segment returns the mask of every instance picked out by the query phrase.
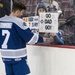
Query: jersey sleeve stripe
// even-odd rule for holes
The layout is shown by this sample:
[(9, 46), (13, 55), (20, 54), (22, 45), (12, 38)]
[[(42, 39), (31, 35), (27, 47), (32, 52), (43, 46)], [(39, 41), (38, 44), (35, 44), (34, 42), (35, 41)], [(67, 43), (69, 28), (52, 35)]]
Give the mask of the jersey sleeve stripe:
[(36, 34), (34, 34), (30, 41), (29, 40), (28, 44), (33, 44), (37, 43), (37, 42), (39, 38), (40, 37)]

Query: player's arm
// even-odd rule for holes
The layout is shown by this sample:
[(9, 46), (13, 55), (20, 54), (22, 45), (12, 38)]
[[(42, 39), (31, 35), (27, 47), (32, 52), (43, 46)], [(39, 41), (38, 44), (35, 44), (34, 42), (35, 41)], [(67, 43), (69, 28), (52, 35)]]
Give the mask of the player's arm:
[(18, 27), (17, 30), (17, 31), (20, 36), (25, 42), (29, 44), (42, 43), (48, 41), (46, 40), (50, 41), (50, 39), (45, 37), (42, 37), (37, 34), (32, 32), (30, 29), (31, 28), (26, 27), (25, 29), (24, 27), (22, 28)]
[(22, 22), (18, 21), (19, 23), (16, 24), (18, 25), (14, 25), (18, 35), (21, 37), (24, 42), (30, 44), (41, 43), (46, 42), (47, 38), (49, 41), (49, 38), (42, 37), (37, 34), (35, 34), (31, 31), (29, 27), (28, 28), (25, 22), (21, 20), (21, 21)]
[(26, 32), (24, 32), (30, 34), (26, 36), (28, 37), (26, 38), (29, 38), (29, 40), (25, 42), (28, 42), (28, 44), (32, 44), (39, 43), (47, 43), (45, 42), (50, 41), (50, 38), (42, 37), (35, 33), (31, 32), (32, 31), (28, 28)]

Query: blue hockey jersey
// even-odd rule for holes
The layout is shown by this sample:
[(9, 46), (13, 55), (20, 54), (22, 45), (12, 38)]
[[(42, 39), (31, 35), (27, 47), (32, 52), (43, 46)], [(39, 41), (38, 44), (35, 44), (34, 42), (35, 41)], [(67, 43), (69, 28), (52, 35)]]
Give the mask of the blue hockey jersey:
[(9, 62), (13, 61), (17, 61), (22, 60), (20, 59), (26, 57), (27, 53), (26, 48), (26, 43), (30, 44), (34, 44), (39, 42), (43, 42), (43, 38), (39, 36), (38, 35), (31, 32), (31, 31), (27, 26), (25, 22), (21, 19), (16, 17), (10, 16), (5, 16), (1, 18), (0, 19), (0, 49), (2, 57), (4, 62), (7, 61), (11, 61)]

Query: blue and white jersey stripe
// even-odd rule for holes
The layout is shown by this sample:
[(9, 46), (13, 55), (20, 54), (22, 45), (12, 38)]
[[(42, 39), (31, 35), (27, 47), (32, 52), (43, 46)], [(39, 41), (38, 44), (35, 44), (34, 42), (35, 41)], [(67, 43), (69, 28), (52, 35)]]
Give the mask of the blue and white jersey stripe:
[(17, 50), (11, 49), (0, 49), (2, 57), (3, 58), (19, 58), (27, 56), (27, 52), (26, 48), (22, 48), (20, 49), (15, 49)]

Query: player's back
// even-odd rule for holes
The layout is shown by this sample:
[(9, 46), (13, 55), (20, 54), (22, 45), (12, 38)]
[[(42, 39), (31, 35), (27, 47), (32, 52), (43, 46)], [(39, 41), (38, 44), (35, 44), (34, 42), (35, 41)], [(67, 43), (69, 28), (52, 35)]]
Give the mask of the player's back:
[[(4, 61), (12, 61), (8, 59), (13, 59), (17, 60), (14, 58), (18, 58), (25, 57), (27, 54), (25, 46), (26, 42), (25, 41), (22, 37), (23, 37), (24, 33), (22, 31), (28, 28), (26, 27), (28, 26), (21, 26), (26, 24), (23, 24), (23, 20), (16, 17), (8, 16), (4, 16), (6, 17), (0, 18), (0, 49), (3, 60)], [(20, 36), (21, 34), (22, 36)], [(24, 37), (25, 39), (25, 36)]]
[[(24, 40), (21, 39), (21, 37), (18, 35), (18, 31), (17, 30), (21, 27), (20, 25), (21, 25), (22, 21), (21, 19), (18, 19), (17, 17), (6, 16), (0, 19), (0, 39), (2, 39), (0, 40), (0, 48), (6, 48), (6, 49), (18, 49), (18, 48), (22, 48), (25, 47), (25, 43)], [(20, 27), (19, 26), (20, 26)], [(24, 44), (24, 45), (23, 45)]]

